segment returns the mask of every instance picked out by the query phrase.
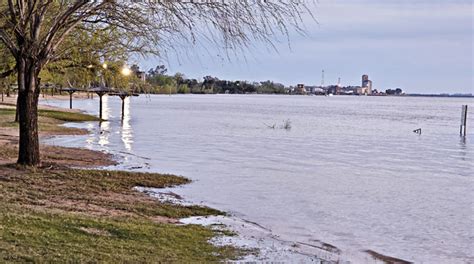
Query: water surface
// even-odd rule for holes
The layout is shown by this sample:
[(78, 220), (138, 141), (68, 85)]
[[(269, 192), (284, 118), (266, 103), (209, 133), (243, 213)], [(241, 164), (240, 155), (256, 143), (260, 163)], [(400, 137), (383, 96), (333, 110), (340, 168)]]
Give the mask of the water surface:
[[(368, 249), (407, 260), (428, 263), (461, 263), (474, 261), (473, 245), (474, 201), (473, 188), (474, 140), (473, 111), (469, 113), (467, 138), (459, 137), (461, 105), (468, 104), (474, 108), (474, 100), (450, 98), (418, 98), (335, 96), (331, 97), (232, 95), (185, 95), (181, 96), (141, 96), (126, 102), (124, 121), (120, 121), (120, 99), (108, 97), (104, 104), (108, 122), (86, 124), (92, 133), (87, 136), (54, 138), (51, 143), (103, 150), (119, 154), (125, 168), (179, 174), (192, 178), (195, 182), (176, 191), (188, 199), (210, 205), (263, 225), (282, 238), (302, 242), (323, 241), (342, 249), (346, 255)], [(98, 100), (74, 101), (75, 106), (91, 113), (97, 113)], [(279, 129), (285, 119), (291, 121), (291, 130)], [(67, 106), (68, 101), (46, 101), (52, 105)], [(411, 132), (418, 128), (422, 129), (421, 135)], [(275, 129), (267, 128), (275, 123)]]

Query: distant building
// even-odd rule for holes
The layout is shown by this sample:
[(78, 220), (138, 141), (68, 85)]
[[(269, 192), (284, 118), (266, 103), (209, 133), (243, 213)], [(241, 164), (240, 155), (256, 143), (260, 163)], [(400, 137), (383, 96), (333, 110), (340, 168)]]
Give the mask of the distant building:
[(316, 86), (306, 86), (305, 84), (304, 90), (305, 88), (305, 92), (310, 94), (314, 93), (314, 90)]
[[(339, 79), (337, 85), (330, 85), (326, 86), (322, 85), (318, 86), (306, 86), (303, 84), (299, 84), (294, 88), (290, 86), (290, 91), (296, 94), (305, 94), (326, 95), (330, 94), (335, 95), (385, 95), (385, 93), (373, 89), (373, 85), (372, 80), (369, 79), (369, 75), (365, 74), (361, 76), (362, 78), (361, 86), (342, 86)], [(397, 91), (393, 91), (393, 94), (397, 94)], [(399, 95), (402, 92), (398, 92)]]
[(362, 76), (362, 88), (364, 88), (365, 89), (361, 89), (360, 92), (358, 90), (357, 94), (372, 94), (372, 82), (373, 81), (369, 80), (369, 75), (365, 74), (363, 75)]
[(324, 88), (320, 87), (318, 87), (316, 86), (313, 91), (313, 94), (318, 95), (324, 95), (326, 94), (326, 90)]
[(364, 74), (363, 76), (362, 74), (362, 83), (361, 87), (358, 87), (354, 89), (354, 94), (361, 95), (368, 95), (372, 94), (372, 81), (370, 80), (368, 75)]
[(298, 94), (305, 94), (307, 93), (305, 87), (305, 85), (303, 84), (297, 84), (297, 86), (295, 90), (295, 93)]
[(328, 94), (339, 95), (341, 94), (341, 89), (340, 85), (329, 85), (331, 86), (327, 86), (326, 89)]
[(137, 71), (136, 74), (137, 78), (141, 80), (144, 84), (146, 81), (146, 73), (143, 71)]
[(324, 95), (326, 92), (327, 91), (320, 86), (306, 86), (304, 87), (307, 94), (309, 94)]
[(370, 94), (369, 92), (369, 88), (367, 87), (360, 87), (358, 88), (357, 88), (354, 90), (354, 94), (361, 95), (366, 95)]
[(362, 85), (363, 87), (365, 83), (369, 81), (369, 76), (367, 74), (363, 74), (365, 75), (362, 75)]

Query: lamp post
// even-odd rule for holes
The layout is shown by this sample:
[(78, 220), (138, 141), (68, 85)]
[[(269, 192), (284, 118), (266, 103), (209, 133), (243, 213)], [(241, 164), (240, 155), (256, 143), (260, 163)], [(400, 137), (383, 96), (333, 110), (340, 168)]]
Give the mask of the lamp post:
[[(127, 89), (128, 87), (128, 77), (130, 76), (131, 72), (130, 68), (126, 65), (125, 64), (121, 70), (121, 74), (125, 77), (126, 87)], [(125, 101), (126, 97), (128, 97), (128, 90), (126, 93), (119, 95), (122, 101), (122, 121), (124, 117)]]
[(104, 70), (102, 74), (102, 80), (103, 86), (108, 87), (109, 87), (107, 81), (105, 74), (108, 67), (107, 63), (104, 62), (102, 65), (103, 70)]

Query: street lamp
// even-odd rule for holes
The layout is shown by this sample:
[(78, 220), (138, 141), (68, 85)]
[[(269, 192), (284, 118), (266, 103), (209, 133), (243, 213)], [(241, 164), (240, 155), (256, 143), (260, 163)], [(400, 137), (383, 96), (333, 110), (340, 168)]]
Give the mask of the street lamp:
[(130, 75), (131, 73), (130, 67), (129, 69), (128, 66), (125, 65), (121, 70), (122, 75), (126, 76), (126, 77)]
[[(121, 70), (121, 74), (125, 77), (126, 85), (126, 90), (128, 90), (129, 83), (128, 82), (128, 76), (130, 76), (132, 72), (130, 68), (126, 65), (124, 65)], [(122, 121), (124, 118), (124, 114), (125, 108), (124, 110), (126, 96), (127, 97), (130, 96), (128, 92), (123, 92), (118, 96), (121, 98), (122, 102)]]

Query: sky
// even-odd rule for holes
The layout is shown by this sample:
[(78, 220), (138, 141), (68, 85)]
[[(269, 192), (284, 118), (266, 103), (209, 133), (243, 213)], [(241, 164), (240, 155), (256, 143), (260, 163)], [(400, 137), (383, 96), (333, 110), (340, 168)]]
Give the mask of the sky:
[(373, 88), (380, 90), (399, 87), (409, 93), (474, 93), (473, 54), (473, 18), (474, 8), (471, 0), (318, 0), (311, 8), (317, 22), (305, 16), (305, 35), (290, 31), (290, 43), (280, 36), (275, 38), (276, 51), (261, 43), (253, 43), (250, 49), (227, 57), (212, 47), (196, 46), (183, 53), (169, 53), (166, 59), (151, 57), (138, 61), (142, 68), (148, 69), (160, 64), (165, 64), (171, 74), (178, 72), (184, 73), (186, 77), (200, 79), (204, 76), (209, 75), (228, 80), (264, 81), (269, 80), (282, 83), (288, 86), (303, 83), (307, 85), (321, 85), (322, 69), (325, 73), (324, 84), (336, 84), (340, 77), (342, 85), (360, 85), (362, 74), (368, 74), (373, 83)]

